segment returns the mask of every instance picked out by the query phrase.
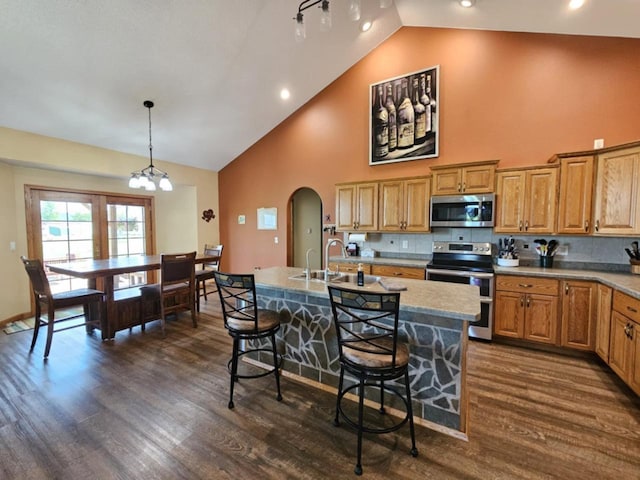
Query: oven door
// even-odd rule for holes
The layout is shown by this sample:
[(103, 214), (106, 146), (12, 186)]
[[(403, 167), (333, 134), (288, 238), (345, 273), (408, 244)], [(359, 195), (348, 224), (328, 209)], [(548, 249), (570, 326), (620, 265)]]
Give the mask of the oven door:
[(481, 312), (481, 317), (479, 321), (469, 324), (469, 337), (491, 340), (492, 336), (493, 322), (493, 305), (494, 273), (449, 270), (426, 268), (426, 280), (453, 283), (473, 285), (478, 286), (480, 290)]

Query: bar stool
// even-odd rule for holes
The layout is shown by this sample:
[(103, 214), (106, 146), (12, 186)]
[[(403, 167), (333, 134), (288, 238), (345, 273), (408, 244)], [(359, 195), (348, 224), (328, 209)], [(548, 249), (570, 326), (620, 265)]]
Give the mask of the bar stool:
[[(354, 470), (357, 475), (362, 475), (362, 432), (379, 434), (396, 431), (409, 421), (411, 440), (411, 455), (415, 457), (419, 454), (416, 445), (408, 368), (409, 362), (409, 346), (398, 342), (398, 329), (400, 292), (380, 293), (328, 286), (329, 294), (339, 348), (340, 373), (334, 425), (339, 426), (341, 417), (348, 424), (357, 429), (358, 434), (357, 447), (357, 462)], [(385, 392), (392, 394), (403, 402), (406, 412), (405, 416), (389, 427), (380, 427), (364, 424), (364, 401), (366, 389), (371, 387), (379, 389), (380, 400), (380, 414), (385, 414)], [(354, 419), (348, 416), (343, 409), (342, 402), (345, 395), (356, 388), (358, 396), (358, 418)], [(405, 395), (393, 385), (386, 383), (400, 378), (404, 379)], [(357, 379), (357, 383), (345, 387), (344, 382), (345, 371)]]
[[(223, 313), (224, 325), (233, 340), (233, 348), (232, 357), (227, 364), (230, 374), (230, 397), (228, 405), (229, 410), (234, 408), (233, 397), (235, 382), (239, 379), (259, 378), (273, 373), (275, 377), (277, 390), (277, 400), (281, 401), (279, 370), (281, 359), (277, 353), (275, 335), (280, 328), (279, 314), (275, 311), (263, 309), (259, 309), (257, 305), (254, 274), (230, 274), (219, 272), (214, 272), (214, 277), (219, 295)], [(238, 374), (238, 360), (244, 355), (256, 352), (268, 352), (273, 354), (273, 368), (258, 374)], [(248, 345), (250, 342), (259, 340), (267, 337), (271, 338), (271, 349)]]

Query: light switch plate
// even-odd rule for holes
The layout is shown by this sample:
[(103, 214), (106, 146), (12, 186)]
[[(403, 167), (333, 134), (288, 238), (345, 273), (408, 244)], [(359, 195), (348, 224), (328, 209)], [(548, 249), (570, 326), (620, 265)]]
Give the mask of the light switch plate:
[(594, 142), (594, 149), (599, 149), (604, 147), (604, 139), (595, 139)]

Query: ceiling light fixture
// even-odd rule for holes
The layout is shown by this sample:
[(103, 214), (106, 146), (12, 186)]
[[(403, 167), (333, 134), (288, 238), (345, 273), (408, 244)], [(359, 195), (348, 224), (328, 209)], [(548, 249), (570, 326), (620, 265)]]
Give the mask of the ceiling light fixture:
[(569, 8), (573, 10), (575, 10), (581, 8), (584, 4), (584, 0), (570, 0), (569, 4)]
[(362, 32), (366, 32), (367, 31), (372, 27), (372, 22), (368, 20), (361, 23), (360, 29)]
[(290, 98), (290, 92), (287, 88), (283, 88), (280, 93), (280, 96), (282, 100), (286, 100)]
[[(329, 4), (329, 0), (303, 0), (299, 5), (297, 15), (292, 18), (296, 21), (295, 28), (295, 37), (296, 41), (301, 42), (306, 38), (306, 27), (304, 21), (304, 16), (303, 12), (308, 9), (319, 4), (322, 14), (320, 21), (320, 31), (329, 31), (332, 27), (332, 19)], [(349, 19), (355, 22), (359, 21), (361, 17), (361, 0), (349, 0), (348, 5), (348, 15)], [(387, 8), (393, 5), (393, 0), (379, 0), (380, 8)], [(364, 29), (362, 23), (361, 30), (365, 31), (370, 28), (371, 24), (369, 20), (369, 28)]]
[(149, 116), (149, 150), (150, 162), (149, 166), (139, 171), (132, 172), (129, 182), (129, 188), (143, 188), (148, 191), (155, 191), (156, 187), (154, 177), (160, 177), (159, 186), (162, 191), (172, 191), (173, 188), (167, 173), (155, 167), (153, 163), (152, 150), (151, 121), (151, 109), (155, 104), (149, 100), (144, 100), (143, 105), (148, 108)]
[(461, 6), (465, 8), (469, 8), (475, 5), (476, 1), (477, 0), (460, 0), (459, 2)]

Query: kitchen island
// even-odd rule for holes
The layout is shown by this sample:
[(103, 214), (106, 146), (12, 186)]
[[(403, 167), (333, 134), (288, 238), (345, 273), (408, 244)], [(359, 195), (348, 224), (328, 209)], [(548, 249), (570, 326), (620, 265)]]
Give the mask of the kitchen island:
[[(395, 284), (400, 284), (407, 289), (401, 292), (400, 321), (399, 329), (404, 341), (408, 342), (411, 354), (410, 371), (415, 422), (460, 438), (466, 438), (468, 407), (466, 378), (467, 323), (476, 321), (480, 315), (480, 293), (475, 286), (407, 279), (388, 279)], [(322, 281), (291, 278), (302, 274), (301, 268), (274, 267), (255, 272), (256, 284), (259, 306), (280, 312), (282, 327), (279, 333), (278, 348), (283, 357), (283, 372), (319, 388), (335, 388), (338, 383), (339, 370), (338, 349), (326, 284)], [(360, 288), (352, 284), (338, 284), (349, 288), (385, 291), (379, 283), (372, 283)]]

